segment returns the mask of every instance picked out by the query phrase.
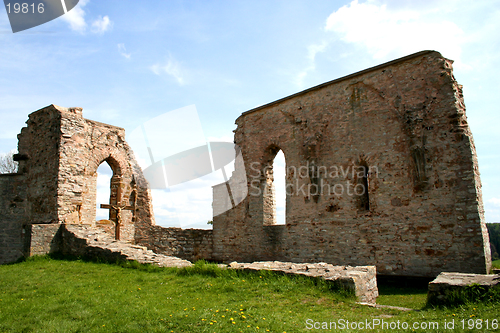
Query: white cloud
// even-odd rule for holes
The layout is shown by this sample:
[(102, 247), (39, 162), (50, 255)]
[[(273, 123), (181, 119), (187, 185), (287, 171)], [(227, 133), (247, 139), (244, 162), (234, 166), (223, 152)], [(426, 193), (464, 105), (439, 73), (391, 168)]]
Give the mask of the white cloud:
[(303, 87), (305, 78), (308, 74), (316, 69), (315, 58), (316, 60), (316, 55), (321, 52), (324, 52), (328, 44), (325, 40), (320, 44), (313, 44), (308, 46), (308, 53), (307, 58), (309, 63), (307, 67), (302, 71), (298, 74), (295, 80), (296, 85), (300, 87), (300, 88)]
[(423, 50), (435, 50), (440, 52), (446, 57), (459, 61), (461, 52), (461, 45), (463, 41), (463, 31), (453, 22), (444, 19), (447, 2), (438, 3), (444, 8), (428, 7), (424, 9), (410, 9), (398, 8), (384, 4), (379, 4), (374, 0), (369, 0), (363, 4), (355, 0), (348, 5), (342, 7), (330, 15), (326, 22), (325, 30), (337, 34), (342, 41), (364, 46), (375, 59), (386, 59), (390, 57), (400, 56)]
[(124, 57), (127, 59), (129, 59), (131, 58), (131, 54), (130, 53), (126, 53), (126, 49), (124, 44), (122, 43), (121, 43), (117, 45), (118, 47), (119, 53)]
[(80, 33), (85, 33), (87, 26), (84, 16), (85, 16), (85, 12), (83, 9), (86, 4), (87, 4), (88, 0), (81, 0), (74, 8), (61, 17), (70, 24), (71, 29)]
[(156, 222), (158, 225), (167, 226), (175, 226), (184, 228), (190, 225), (197, 224), (197, 227), (204, 227), (209, 229), (211, 227), (205, 223), (212, 219), (212, 186), (223, 182), (222, 172), (218, 171), (205, 176), (185, 183), (170, 187), (169, 191), (161, 190), (152, 190), (153, 206)]
[(110, 180), (113, 172), (110, 167), (107, 163), (102, 163), (99, 167), (97, 171), (98, 176), (96, 182), (96, 216), (97, 220), (109, 218), (109, 210), (100, 208), (100, 204), (104, 204), (109, 203), (110, 197)]
[(102, 34), (108, 30), (112, 25), (112, 23), (107, 15), (103, 17), (99, 16), (99, 18), (92, 23), (92, 27), (91, 31), (95, 33)]
[[(85, 13), (84, 7), (88, 4), (89, 0), (80, 0), (76, 6), (72, 9), (62, 16), (62, 19), (69, 23), (71, 29), (79, 33), (84, 34), (87, 30), (88, 25), (85, 19), (86, 11)], [(101, 34), (105, 32), (111, 28), (112, 22), (107, 15), (103, 17), (99, 16), (98, 19), (94, 20), (91, 25), (91, 32)]]
[(176, 79), (180, 86), (186, 83), (184, 70), (182, 68), (179, 62), (169, 55), (169, 57), (164, 65), (158, 63), (151, 66), (150, 68), (154, 74), (158, 75), (165, 74), (169, 75)]
[(500, 198), (493, 197), (485, 201), (485, 220), (487, 223), (500, 222)]

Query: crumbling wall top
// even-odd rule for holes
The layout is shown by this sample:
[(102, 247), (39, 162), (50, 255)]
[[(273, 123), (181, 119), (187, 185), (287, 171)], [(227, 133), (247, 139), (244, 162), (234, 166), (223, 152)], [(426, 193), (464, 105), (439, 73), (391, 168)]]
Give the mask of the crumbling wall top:
[(390, 61), (382, 64), (359, 71), (336, 79), (326, 82), (293, 94), (277, 100), (257, 107), (244, 112), (236, 119), (236, 123), (244, 116), (251, 113), (267, 108), (271, 106), (307, 93), (324, 87), (329, 85), (353, 78), (377, 70), (402, 62), (409, 60), (413, 58), (417, 58), (428, 54), (432, 54), (436, 56), (441, 58), (443, 57), (440, 52), (432, 50), (425, 50), (419, 52)]

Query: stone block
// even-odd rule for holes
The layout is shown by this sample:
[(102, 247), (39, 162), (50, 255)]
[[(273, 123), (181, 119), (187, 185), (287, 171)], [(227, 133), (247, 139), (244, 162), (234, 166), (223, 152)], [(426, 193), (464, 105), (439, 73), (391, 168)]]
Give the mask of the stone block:
[(243, 263), (233, 262), (228, 265), (229, 269), (239, 269), (256, 271), (265, 270), (273, 271), (288, 274), (294, 274), (320, 278), (325, 280), (334, 282), (351, 291), (355, 294), (359, 302), (373, 304), (375, 304), (378, 296), (378, 290), (376, 278), (376, 270), (375, 266), (360, 266), (356, 267), (344, 266), (336, 266), (325, 263), (297, 263), (273, 261), (274, 262), (263, 262)]
[[(456, 301), (455, 298), (459, 295), (467, 297), (475, 296), (479, 299), (491, 288), (497, 288), (500, 292), (500, 274), (494, 274), (487, 275), (479, 274), (471, 274), (447, 272), (443, 272), (435, 279), (429, 283), (428, 290), (427, 303), (431, 305), (446, 304), (452, 304)], [(473, 291), (476, 295), (469, 295), (467, 294), (471, 287), (481, 287)]]

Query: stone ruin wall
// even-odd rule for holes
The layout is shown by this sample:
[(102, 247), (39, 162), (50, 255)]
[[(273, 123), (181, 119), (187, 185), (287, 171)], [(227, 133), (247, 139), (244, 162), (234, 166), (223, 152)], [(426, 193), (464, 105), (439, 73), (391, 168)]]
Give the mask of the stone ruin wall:
[[(235, 142), (244, 153), (229, 183), (214, 187), (214, 230), (166, 228), (154, 225), (149, 188), (120, 128), (84, 119), (80, 108), (63, 108), (52, 105), (31, 114), (19, 137), (19, 173), (11, 175), (0, 175), (0, 263), (11, 262), (23, 255), (41, 254), (57, 250), (57, 233), (61, 224), (87, 224), (95, 226), (95, 200), (96, 170), (102, 162), (107, 161), (113, 170), (111, 203), (115, 203), (119, 186), (126, 202), (133, 203), (132, 189), (137, 187), (135, 220), (131, 211), (123, 211), (124, 227), (121, 232), (125, 240), (144, 245), (158, 252), (191, 260), (202, 258), (226, 261), (280, 260), (294, 262), (325, 262), (336, 265), (376, 265), (379, 274), (435, 276), (442, 271), (485, 273), (491, 265), (487, 231), (484, 224), (480, 182), (474, 145), (467, 123), (461, 88), (452, 75), (451, 62), (436, 52), (421, 52), (307, 90), (242, 114), (236, 121)], [(287, 189), (293, 193), (286, 198), (286, 225), (276, 225), (272, 162), (280, 148), (284, 153), (287, 165), (301, 171), (287, 175)], [(324, 187), (367, 185), (368, 195), (359, 196), (330, 194)], [(347, 169), (362, 166), (375, 167), (363, 176), (349, 172), (346, 176), (332, 177), (321, 167)], [(323, 189), (316, 193), (303, 194), (296, 191), (303, 187)], [(233, 191), (233, 202), (241, 202), (232, 208), (227, 192), (228, 184)]]
[(25, 253), (25, 245), (23, 242), (23, 235), (26, 231), (22, 228), (25, 221), (25, 214), (27, 202), (26, 199), (26, 188), (25, 177), (14, 174), (0, 174), (0, 260), (0, 264), (17, 261)]
[[(82, 118), (82, 108), (63, 108), (52, 105), (30, 114), (27, 127), (23, 128), (19, 137), (19, 172), (27, 175), (29, 208), (27, 213), (30, 224), (86, 224), (95, 225), (96, 215), (96, 191), (97, 169), (101, 163), (107, 162), (113, 171), (110, 202), (116, 204), (118, 187), (121, 187), (123, 203), (131, 204), (133, 188), (137, 188), (137, 206), (142, 208), (136, 211), (137, 218), (150, 223), (151, 207), (149, 190), (131, 150), (125, 142), (125, 131), (121, 128), (89, 120)], [(123, 240), (134, 240), (135, 229), (132, 211), (122, 211), (123, 226), (121, 231)], [(116, 214), (113, 210), (110, 215), (110, 219), (116, 219)]]
[[(488, 236), (484, 221), (480, 179), (474, 145), (466, 117), (462, 89), (452, 75), (452, 61), (443, 58), (438, 52), (424, 51), (313, 88), (244, 113), (236, 121), (235, 142), (242, 150), (249, 194), (243, 202), (231, 210), (214, 217), (214, 258), (223, 261), (236, 261), (278, 260), (296, 262), (325, 262), (337, 265), (376, 265), (378, 275), (437, 276), (442, 270), (486, 274), (491, 265)], [(287, 176), (286, 225), (275, 225), (275, 204), (272, 195), (272, 162), (279, 149), (285, 154), (287, 170), (292, 170)], [(337, 176), (330, 174), (332, 167), (359, 170), (364, 165), (370, 171), (364, 175), (357, 172)], [(353, 192), (355, 185), (365, 183), (368, 195), (347, 195), (348, 181)], [(226, 193), (224, 184), (214, 187), (214, 208)], [(312, 188), (310, 193), (299, 192), (301, 188)]]
[(150, 225), (147, 229), (148, 238), (139, 243), (156, 253), (172, 256), (191, 261), (193, 262), (201, 259), (208, 260), (213, 260), (213, 235), (212, 230), (198, 229), (184, 229), (172, 227), (163, 227), (155, 225)]
[(63, 224), (81, 224), (101, 228), (114, 236), (115, 230), (116, 212), (111, 210), (108, 223), (96, 224), (96, 191), (97, 169), (101, 163), (108, 163), (113, 172), (110, 184), (110, 201), (101, 203), (116, 205), (118, 191), (122, 196), (122, 203), (131, 206), (136, 205), (135, 215), (131, 210), (122, 210), (121, 240), (144, 245), (161, 253), (177, 256), (191, 260), (211, 257), (212, 247), (212, 230), (183, 230), (176, 228), (164, 228), (155, 225), (149, 186), (125, 139), (125, 129), (82, 118), (82, 108), (67, 108), (51, 105), (30, 114), (26, 126), (19, 135), (18, 153), (15, 157), (19, 163), (19, 169), (17, 174), (0, 175), (0, 264), (14, 261), (24, 256), (54, 252), (59, 249), (59, 227)]
[[(26, 126), (19, 135), (18, 153), (15, 157), (19, 163), (18, 173), (0, 176), (0, 202), (2, 209), (1, 224), (6, 226), (0, 234), (1, 262), (10, 262), (23, 255), (40, 254), (51, 249), (51, 245), (43, 244), (48, 239), (56, 237), (59, 224), (85, 224), (96, 226), (96, 193), (97, 167), (107, 161), (114, 173), (110, 183), (111, 190), (110, 203), (116, 204), (118, 187), (121, 187), (123, 202), (131, 205), (132, 201), (136, 201), (137, 208), (134, 219), (132, 211), (122, 211), (121, 239), (132, 242), (143, 237), (139, 231), (142, 224), (154, 224), (149, 188), (140, 168), (125, 140), (125, 131), (121, 128), (89, 120), (82, 118), (82, 108), (65, 108), (51, 105), (30, 114)], [(116, 214), (113, 210), (110, 215), (110, 220), (116, 220)], [(5, 258), (11, 252), (17, 253)]]

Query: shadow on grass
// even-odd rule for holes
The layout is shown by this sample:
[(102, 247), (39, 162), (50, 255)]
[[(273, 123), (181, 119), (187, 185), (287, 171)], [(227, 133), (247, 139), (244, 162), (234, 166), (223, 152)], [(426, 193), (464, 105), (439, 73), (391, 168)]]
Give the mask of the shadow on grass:
[(37, 255), (25, 258), (20, 262), (33, 262), (50, 260), (67, 261), (78, 261), (82, 262), (102, 264), (111, 265), (115, 265), (123, 268), (130, 269), (135, 269), (140, 271), (151, 272), (162, 272), (166, 270), (176, 270), (176, 268), (166, 268), (153, 265), (149, 264), (142, 264), (136, 261), (124, 260), (125, 259), (109, 260), (103, 259), (98, 257), (90, 256), (80, 256), (68, 255), (55, 252), (57, 253), (53, 253), (45, 255)]
[(476, 304), (481, 303), (486, 305), (499, 304), (500, 302), (500, 286), (490, 287), (477, 284), (473, 284), (469, 286), (450, 290), (446, 290), (444, 294), (427, 299), (427, 303), (425, 308), (453, 308), (468, 304)]

